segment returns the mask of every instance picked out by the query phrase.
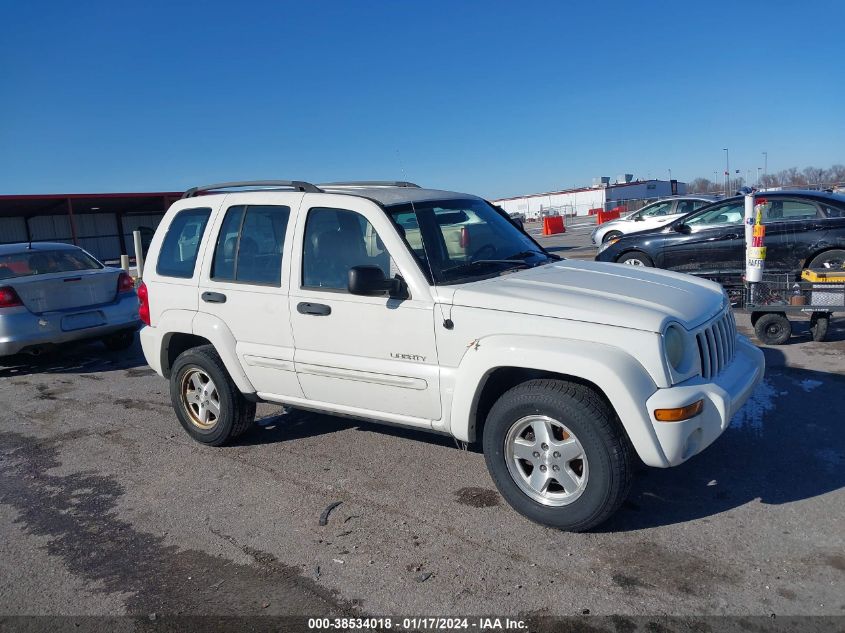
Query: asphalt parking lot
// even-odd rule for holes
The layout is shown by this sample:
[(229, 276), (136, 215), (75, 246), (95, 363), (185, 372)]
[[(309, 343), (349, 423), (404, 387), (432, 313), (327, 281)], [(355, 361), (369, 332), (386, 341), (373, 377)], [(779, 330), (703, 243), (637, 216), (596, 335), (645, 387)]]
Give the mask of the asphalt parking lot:
[[(260, 424), (235, 446), (218, 449), (199, 446), (180, 429), (171, 407), (167, 383), (147, 368), (138, 345), (123, 353), (106, 352), (100, 345), (78, 345), (47, 357), (13, 359), (0, 370), (0, 614), (172, 614), (423, 615), (511, 614), (517, 615), (642, 614), (845, 615), (845, 425), (845, 319), (833, 321), (829, 341), (814, 344), (804, 328), (786, 346), (766, 348), (767, 377), (724, 435), (704, 453), (676, 469), (643, 469), (624, 508), (597, 532), (572, 535), (533, 525), (510, 509), (496, 493), (478, 449), (462, 450), (447, 437), (260, 405)], [(564, 235), (538, 239), (564, 257), (593, 257), (587, 242), (591, 225), (575, 221)], [(323, 527), (318, 521), (326, 506), (339, 501)], [(749, 333), (747, 316), (738, 315), (742, 331)]]

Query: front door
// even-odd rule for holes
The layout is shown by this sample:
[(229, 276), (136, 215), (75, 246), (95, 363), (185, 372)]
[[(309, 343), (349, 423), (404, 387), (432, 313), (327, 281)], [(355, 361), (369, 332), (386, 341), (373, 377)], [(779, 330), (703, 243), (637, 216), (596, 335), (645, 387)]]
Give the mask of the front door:
[(236, 352), (245, 373), (257, 392), (299, 397), (303, 394), (295, 373), (293, 341), (289, 314), (288, 289), (293, 223), (289, 221), (302, 199), (302, 193), (268, 192), (261, 194), (252, 192), (248, 194), (230, 194), (224, 201), (209, 240), (201, 277), (199, 311), (219, 317), (219, 327), (229, 328), (236, 343)]
[(296, 260), (291, 279), (290, 312), (296, 347), (296, 371), (306, 398), (336, 411), (386, 413), (398, 422), (427, 427), (440, 418), (439, 373), (434, 331), (434, 301), (427, 289), (411, 287), (407, 297), (351, 295), (347, 289), (349, 268), (360, 265), (379, 266), (387, 277), (419, 277), (412, 259), (394, 226), (379, 207), (363, 199), (340, 195), (329, 205), (324, 198), (320, 206), (309, 206), (307, 193), (297, 220)]
[(725, 202), (693, 215), (684, 221), (685, 232), (675, 232), (665, 241), (663, 249), (663, 268), (709, 277), (734, 277), (741, 274), (744, 269), (744, 201), (740, 199)]

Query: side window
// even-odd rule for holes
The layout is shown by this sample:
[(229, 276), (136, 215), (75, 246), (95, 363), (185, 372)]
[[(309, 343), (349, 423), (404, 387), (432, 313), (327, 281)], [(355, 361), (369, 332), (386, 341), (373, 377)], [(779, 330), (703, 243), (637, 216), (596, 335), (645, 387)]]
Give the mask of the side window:
[(742, 224), (744, 216), (744, 200), (739, 200), (722, 203), (713, 207), (685, 220), (684, 223), (693, 226), (706, 226), (729, 225)]
[(661, 203), (655, 204), (641, 213), (643, 218), (664, 216), (671, 213), (673, 201), (672, 200)]
[(824, 204), (822, 207), (824, 215), (829, 218), (845, 218), (845, 208), (836, 207), (831, 205)]
[(816, 207), (813, 203), (804, 201), (784, 200), (770, 200), (766, 206), (764, 220), (766, 222), (795, 221), (799, 220), (814, 219), (818, 217), (818, 212)]
[(215, 280), (280, 286), (282, 257), (285, 236), (290, 213), (290, 207), (271, 205), (238, 205), (228, 209), (218, 236), (211, 273), (211, 277)]
[(180, 211), (173, 219), (164, 238), (156, 266), (157, 275), (189, 279), (193, 277), (199, 246), (211, 212), (211, 208), (197, 208)]
[[(696, 205), (697, 201), (689, 200), (682, 200), (678, 201), (675, 213), (678, 214), (686, 214), (690, 213), (697, 208)], [(701, 206), (700, 204), (697, 206)]]
[(318, 288), (347, 291), (349, 268), (360, 265), (374, 265), (381, 268), (386, 277), (393, 277), (397, 269), (379, 236), (367, 219), (354, 211), (326, 208), (311, 208), (307, 217), (304, 238), (302, 269), (302, 286), (306, 288)]

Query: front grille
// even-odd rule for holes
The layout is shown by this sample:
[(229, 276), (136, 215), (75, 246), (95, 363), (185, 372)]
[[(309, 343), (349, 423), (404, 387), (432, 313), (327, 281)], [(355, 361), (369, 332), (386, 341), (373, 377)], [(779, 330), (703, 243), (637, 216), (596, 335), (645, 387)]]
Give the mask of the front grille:
[(716, 376), (733, 360), (736, 347), (736, 323), (732, 312), (729, 307), (725, 312), (706, 325), (696, 334), (703, 378), (710, 379)]

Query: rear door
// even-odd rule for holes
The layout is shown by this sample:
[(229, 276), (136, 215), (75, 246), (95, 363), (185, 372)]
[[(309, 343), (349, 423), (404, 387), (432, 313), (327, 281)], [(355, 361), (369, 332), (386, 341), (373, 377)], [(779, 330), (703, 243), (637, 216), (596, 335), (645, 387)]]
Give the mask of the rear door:
[(236, 341), (236, 352), (247, 376), (257, 392), (299, 397), (302, 393), (294, 370), (294, 348), (288, 303), (288, 284), (293, 224), (291, 220), (304, 194), (281, 192), (251, 192), (242, 194), (231, 194), (226, 197), (211, 229), (201, 276), (199, 310), (217, 317), (229, 328)]
[(812, 252), (816, 252), (823, 240), (826, 227), (821, 210), (814, 201), (806, 199), (777, 198), (768, 198), (764, 210), (763, 219), (766, 229), (764, 244), (767, 250), (765, 269), (771, 272), (794, 272), (800, 270), (804, 261)]

